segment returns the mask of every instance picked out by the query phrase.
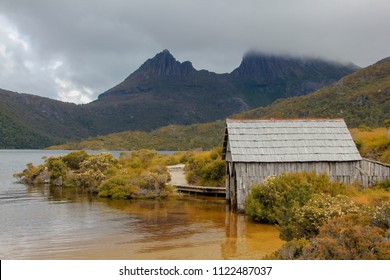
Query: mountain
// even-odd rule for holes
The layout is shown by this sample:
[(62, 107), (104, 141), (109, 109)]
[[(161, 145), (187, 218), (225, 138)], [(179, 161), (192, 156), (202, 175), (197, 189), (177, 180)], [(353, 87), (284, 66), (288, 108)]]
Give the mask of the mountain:
[(195, 70), (190, 62), (179, 63), (169, 51), (165, 50), (148, 60), (144, 64), (121, 83), (101, 94), (96, 101), (87, 105), (94, 112), (93, 116), (99, 123), (108, 128), (113, 132), (127, 130), (138, 130), (149, 131), (168, 124), (187, 124), (207, 122), (225, 117), (234, 113), (250, 108), (239, 93), (239, 91), (230, 80), (228, 75), (222, 75), (202, 70)]
[(218, 74), (204, 70), (196, 70), (189, 61), (178, 62), (168, 50), (164, 50), (145, 62), (121, 83), (101, 94), (96, 101), (83, 105), (76, 105), (27, 94), (20, 94), (0, 89), (0, 148), (40, 148), (73, 140), (129, 130), (151, 131), (167, 125), (189, 125), (197, 123), (205, 123), (222, 119), (242, 111), (270, 104), (277, 99), (286, 97), (306, 94), (315, 89), (331, 83), (356, 70), (356, 66), (344, 65), (318, 59), (268, 55), (259, 53), (250, 53), (244, 56), (241, 65), (230, 73)]
[(232, 72), (231, 75), (239, 86), (245, 90), (247, 99), (252, 101), (256, 107), (267, 105), (279, 98), (283, 98), (304, 95), (336, 81), (342, 77), (351, 73), (359, 69), (356, 65), (350, 64), (346, 65), (317, 58), (282, 56), (278, 56), (253, 52), (247, 54), (243, 59), (239, 67)]
[(68, 139), (78, 139), (85, 138), (91, 135), (94, 130), (91, 119), (83, 106), (59, 101), (34, 95), (17, 93), (0, 89), (0, 148), (40, 148), (57, 143), (61, 143)]
[(390, 118), (390, 58), (385, 58), (370, 66), (355, 72), (342, 78), (334, 84), (322, 88), (309, 95), (278, 100), (270, 106), (258, 108), (237, 114), (236, 117), (247, 118), (345, 118), (348, 127), (358, 127), (360, 124), (375, 127), (383, 126), (384, 120)]
[(228, 116), (255, 107), (267, 105), (279, 98), (306, 94), (325, 85), (331, 84), (343, 76), (357, 70), (356, 66), (339, 64), (318, 59), (275, 56), (258, 53), (250, 53), (245, 55), (240, 66), (229, 74), (218, 74), (203, 70), (196, 70), (189, 61), (179, 63), (167, 49), (145, 62), (140, 68), (130, 75), (121, 83), (101, 94), (96, 101), (88, 105), (95, 112), (94, 117), (101, 123), (110, 123), (111, 132), (127, 130), (138, 130), (149, 131), (170, 124), (183, 124), (204, 123), (219, 119), (223, 119)]
[[(390, 57), (344, 77), (332, 84), (307, 95), (277, 100), (271, 105), (250, 110), (231, 116), (237, 118), (344, 118), (349, 128), (361, 125), (373, 127), (383, 126), (385, 120), (390, 118)], [(123, 132), (86, 140), (56, 147), (68, 149), (138, 149), (145, 148), (183, 150), (198, 148), (209, 149), (222, 144), (224, 129), (224, 121), (217, 121), (211, 123), (186, 126), (172, 125), (160, 128), (151, 132)]]

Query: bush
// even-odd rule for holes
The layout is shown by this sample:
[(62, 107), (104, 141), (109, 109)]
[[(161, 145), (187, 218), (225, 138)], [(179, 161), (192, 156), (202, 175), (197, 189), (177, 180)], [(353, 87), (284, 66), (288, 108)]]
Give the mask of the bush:
[(390, 164), (390, 144), (389, 147), (386, 151), (385, 150), (382, 154), (379, 159), (382, 162), (388, 164)]
[(302, 255), (303, 251), (306, 246), (310, 244), (310, 243), (311, 242), (306, 239), (294, 239), (282, 245), (283, 246), (270, 255), (266, 256), (265, 259), (282, 260), (290, 260), (299, 259)]
[(253, 185), (245, 203), (245, 211), (254, 221), (281, 224), (287, 224), (292, 217), (293, 213), (292, 209), (301, 207), (316, 193), (326, 193), (332, 195), (343, 194), (346, 190), (345, 185), (337, 182), (330, 182), (329, 177), (325, 174), (318, 175), (314, 172), (300, 172), (296, 173), (289, 173), (267, 178), (264, 182), (259, 185)]
[(384, 124), (385, 128), (390, 129), (390, 119), (386, 119), (385, 121), (384, 119)]
[[(51, 183), (54, 183), (55, 180), (64, 178), (66, 176), (67, 168), (67, 167), (63, 160), (59, 157), (51, 157), (46, 160), (46, 165), (50, 173), (50, 177)], [(60, 185), (63, 183), (57, 183)]]
[(388, 180), (385, 180), (378, 182), (375, 183), (374, 188), (386, 190), (384, 191), (390, 191), (390, 179), (386, 179)]
[(314, 194), (312, 198), (301, 208), (292, 209), (293, 214), (291, 219), (284, 223), (279, 225), (282, 239), (286, 240), (290, 240), (294, 238), (311, 238), (316, 236), (319, 232), (319, 228), (331, 218), (343, 216), (343, 215), (353, 213), (358, 213), (359, 209), (349, 198), (343, 195), (339, 195), (332, 197), (326, 194)]
[(71, 152), (63, 157), (63, 160), (67, 166), (71, 169), (76, 170), (80, 169), (80, 164), (84, 161), (89, 157), (88, 153), (82, 150), (82, 151)]
[(94, 154), (90, 155), (87, 159), (81, 162), (80, 163), (80, 170), (83, 171), (99, 171), (103, 173), (107, 172), (108, 171), (112, 168), (119, 168), (120, 166), (119, 162), (111, 153), (107, 152), (103, 152), (103, 153)]
[[(36, 184), (40, 182), (47, 182), (61, 186), (87, 189), (89, 191), (104, 197), (110, 197), (114, 199), (126, 199), (138, 197), (165, 197), (173, 194), (175, 190), (171, 187), (166, 185), (169, 175), (165, 163), (170, 161), (168, 155), (161, 155), (154, 151), (150, 150), (142, 150), (129, 153), (122, 153), (119, 160), (113, 157), (112, 153), (101, 153), (89, 155), (84, 151), (72, 152), (65, 156), (51, 157), (46, 160), (45, 164), (38, 167), (29, 164), (27, 169), (21, 173), (14, 175), (20, 178), (23, 182), (31, 184)], [(182, 158), (182, 155), (175, 155), (175, 163)]]
[(386, 260), (390, 259), (390, 253), (389, 232), (375, 226), (370, 223), (370, 217), (358, 214), (353, 214), (333, 219), (320, 228), (320, 232), (318, 236), (311, 241), (303, 250), (301, 259), (336, 260), (368, 260), (375, 259)]
[(133, 177), (129, 176), (116, 176), (106, 180), (99, 186), (98, 191), (98, 195), (102, 197), (110, 197), (114, 199), (127, 199), (132, 198), (136, 196), (139, 190), (139, 188), (131, 184)]
[(47, 183), (49, 180), (50, 176), (45, 165), (34, 166), (31, 162), (26, 165), (28, 167), (21, 172), (22, 173), (17, 173), (12, 176), (19, 178), (17, 179), (19, 179), (21, 183), (33, 185), (34, 184), (40, 184)]
[(389, 230), (390, 228), (390, 202), (382, 202), (382, 204), (374, 208), (371, 215), (372, 217), (372, 224), (376, 226), (385, 230)]
[(188, 156), (185, 171), (186, 169), (186, 178), (189, 184), (216, 187), (223, 187), (225, 184), (225, 178), (226, 164), (221, 155), (222, 151), (220, 148), (216, 148), (211, 151), (203, 152), (193, 153)]
[(361, 131), (372, 131), (372, 130), (369, 126), (362, 124), (360, 125), (359, 125), (358, 129)]

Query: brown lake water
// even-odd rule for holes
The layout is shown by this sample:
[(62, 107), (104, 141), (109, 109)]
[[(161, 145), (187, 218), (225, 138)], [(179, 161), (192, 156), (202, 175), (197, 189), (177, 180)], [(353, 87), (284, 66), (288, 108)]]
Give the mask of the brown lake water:
[(22, 184), (18, 184), (12, 174), (22, 171), (28, 161), (37, 164), (44, 162), (41, 157), (68, 153), (65, 151), (16, 150), (0, 150), (0, 259), (145, 259), (149, 260), (162, 259), (203, 260), (248, 259), (259, 259), (280, 247), (283, 242), (278, 238), (279, 232), (274, 226), (254, 223), (244, 215), (231, 212), (227, 207), (223, 198), (196, 196), (188, 196), (165, 200), (146, 200), (116, 201), (96, 198), (78, 191), (45, 186), (39, 187), (28, 187)]

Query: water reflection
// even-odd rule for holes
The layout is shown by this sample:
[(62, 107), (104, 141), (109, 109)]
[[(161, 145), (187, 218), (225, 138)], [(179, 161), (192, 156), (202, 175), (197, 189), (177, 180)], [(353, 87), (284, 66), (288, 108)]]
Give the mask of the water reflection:
[[(43, 186), (41, 187), (28, 187), (28, 195), (32, 197), (41, 197), (56, 208), (51, 208), (52, 214), (57, 216), (54, 225), (67, 230), (63, 231), (52, 229), (48, 233), (55, 231), (56, 235), (51, 241), (35, 239), (25, 241), (32, 243), (19, 245), (30, 247), (24, 251), (24, 255), (16, 258), (53, 259), (259, 259), (277, 249), (283, 243), (278, 237), (279, 233), (274, 226), (257, 224), (250, 221), (246, 216), (231, 212), (227, 207), (224, 199), (212, 197), (196, 197), (188, 196), (165, 200), (144, 200), (118, 201), (96, 198), (81, 190)], [(39, 225), (45, 227), (44, 222)]]

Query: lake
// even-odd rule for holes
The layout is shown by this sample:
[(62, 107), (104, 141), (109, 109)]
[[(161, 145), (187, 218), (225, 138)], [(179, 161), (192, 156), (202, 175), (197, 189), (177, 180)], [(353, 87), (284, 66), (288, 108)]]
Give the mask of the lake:
[(28, 150), (0, 150), (0, 259), (146, 259), (218, 260), (231, 259), (259, 259), (280, 247), (283, 242), (278, 238), (279, 232), (274, 226), (254, 223), (244, 215), (231, 212), (222, 198), (199, 196), (186, 196), (165, 200), (142, 200), (118, 201), (97, 198), (81, 191), (45, 186), (31, 187), (18, 183), (13, 174), (22, 171), (29, 162), (37, 165), (44, 162), (43, 157), (66, 154), (70, 151)]

